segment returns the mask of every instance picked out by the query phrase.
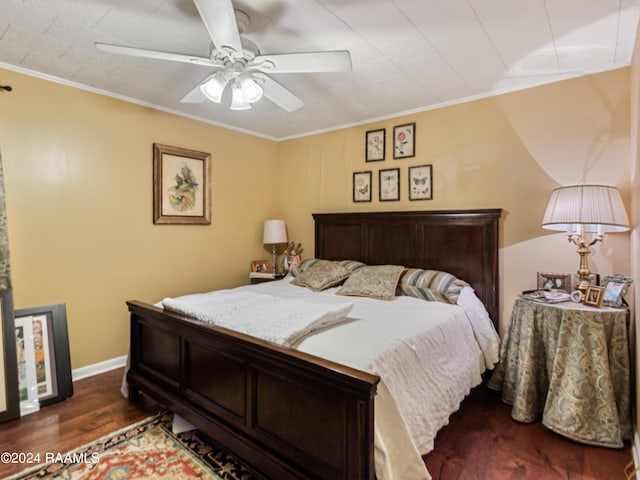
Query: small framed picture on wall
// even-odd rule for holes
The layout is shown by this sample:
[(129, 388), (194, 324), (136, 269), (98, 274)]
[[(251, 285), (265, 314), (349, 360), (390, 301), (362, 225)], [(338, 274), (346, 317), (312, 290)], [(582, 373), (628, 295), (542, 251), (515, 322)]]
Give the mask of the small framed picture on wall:
[(363, 171), (359, 172), (353, 172), (353, 202), (371, 202), (372, 178), (372, 171)]
[(386, 129), (379, 129), (377, 130), (371, 130), (366, 132), (366, 162), (379, 161), (383, 161), (385, 158), (385, 145)]
[(415, 122), (406, 124), (395, 126), (393, 132), (394, 136), (393, 145), (394, 150), (393, 157), (395, 159), (414, 157), (415, 155)]
[(432, 169), (432, 165), (421, 165), (408, 168), (409, 186), (409, 200), (413, 201), (416, 200), (432, 200), (433, 196)]
[(395, 201), (400, 199), (399, 184), (400, 168), (393, 168), (391, 169), (383, 169), (379, 171), (379, 201)]

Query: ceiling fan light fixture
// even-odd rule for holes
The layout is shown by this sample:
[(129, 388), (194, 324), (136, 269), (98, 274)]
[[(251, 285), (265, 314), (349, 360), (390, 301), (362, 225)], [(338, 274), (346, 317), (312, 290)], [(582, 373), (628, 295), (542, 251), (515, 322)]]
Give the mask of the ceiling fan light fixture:
[(239, 80), (242, 93), (244, 100), (249, 103), (253, 103), (261, 99), (263, 95), (263, 90), (261, 86), (250, 76), (246, 75), (246, 76), (240, 78)]
[(212, 76), (205, 82), (200, 86), (202, 93), (210, 100), (216, 103), (220, 103), (224, 89), (228, 81), (228, 77), (222, 72), (218, 72)]
[(235, 81), (232, 86), (232, 98), (230, 108), (232, 110), (247, 110), (251, 108), (250, 104), (244, 97), (241, 86)]

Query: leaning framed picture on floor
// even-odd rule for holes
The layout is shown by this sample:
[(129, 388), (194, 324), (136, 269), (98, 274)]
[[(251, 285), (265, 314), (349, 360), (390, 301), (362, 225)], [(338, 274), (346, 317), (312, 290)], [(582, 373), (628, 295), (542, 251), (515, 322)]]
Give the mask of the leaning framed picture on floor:
[(23, 341), (25, 357), (25, 366), (30, 365), (35, 366), (31, 375), (35, 375), (35, 391), (40, 406), (45, 406), (65, 399), (73, 395), (73, 387), (71, 373), (68, 335), (65, 303), (45, 306), (15, 310), (16, 326), (21, 325), (23, 329)]

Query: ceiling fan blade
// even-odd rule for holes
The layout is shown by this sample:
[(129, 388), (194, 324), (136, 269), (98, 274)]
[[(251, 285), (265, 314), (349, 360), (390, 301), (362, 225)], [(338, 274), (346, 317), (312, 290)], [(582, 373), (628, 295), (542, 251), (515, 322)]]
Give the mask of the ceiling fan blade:
[(266, 75), (259, 73), (253, 73), (254, 76), (262, 80), (261, 84), (264, 96), (277, 105), (288, 112), (292, 112), (299, 109), (305, 105), (303, 101), (281, 85)]
[(231, 0), (193, 0), (204, 24), (215, 47), (219, 50), (223, 49), (232, 50), (238, 54), (238, 56), (242, 56), (243, 50), (234, 10)]
[(261, 55), (255, 58), (250, 67), (258, 69), (267, 73), (287, 73), (310, 72), (332, 72), (347, 71), (351, 70), (351, 59), (349, 51), (342, 50), (340, 51), (312, 52), (283, 54)]
[(221, 66), (206, 57), (202, 57), (195, 55), (191, 55), (153, 50), (147, 49), (96, 42), (95, 45), (99, 50), (110, 53), (147, 58), (174, 61), (207, 66), (217, 67)]

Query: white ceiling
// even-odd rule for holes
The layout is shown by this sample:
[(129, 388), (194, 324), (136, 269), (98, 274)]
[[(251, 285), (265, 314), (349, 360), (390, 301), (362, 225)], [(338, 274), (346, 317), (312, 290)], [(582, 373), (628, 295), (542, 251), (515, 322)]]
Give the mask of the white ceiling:
[(353, 71), (338, 73), (273, 74), (273, 78), (304, 100), (306, 106), (289, 114), (264, 98), (247, 111), (231, 111), (226, 95), (222, 103), (181, 104), (179, 100), (213, 71), (209, 67), (103, 53), (94, 48), (95, 41), (208, 56), (210, 40), (192, 0), (0, 0), (0, 66), (68, 83), (269, 138), (282, 139), (421, 110), (629, 65), (638, 24), (639, 0), (235, 0), (233, 5), (249, 14), (251, 22), (244, 34), (259, 45), (262, 54), (345, 49), (351, 52)]

